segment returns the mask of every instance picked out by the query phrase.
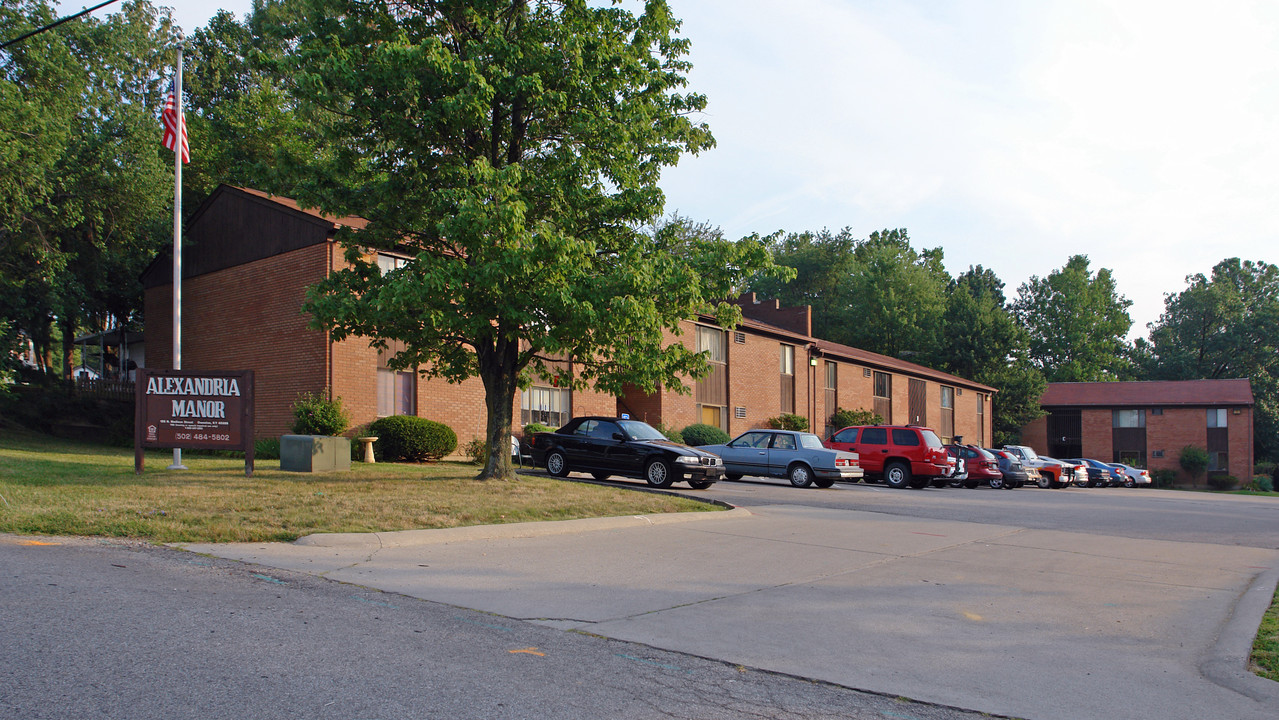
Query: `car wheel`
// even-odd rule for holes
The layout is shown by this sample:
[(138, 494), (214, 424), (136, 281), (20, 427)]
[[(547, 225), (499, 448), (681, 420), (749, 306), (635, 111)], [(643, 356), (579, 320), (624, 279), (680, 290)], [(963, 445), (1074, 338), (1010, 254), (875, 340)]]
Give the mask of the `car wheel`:
[(1135, 481), (1130, 478), (1124, 482), (1123, 485), (1126, 488), (1131, 488), (1135, 487)]
[(569, 471), (566, 457), (561, 451), (554, 451), (548, 455), (546, 462), (546, 467), (549, 474), (556, 477), (565, 477)]
[(598, 472), (593, 472), (592, 475), (596, 480), (602, 481), (607, 479), (612, 476), (608, 473)]
[(689, 481), (688, 483), (691, 488), (698, 490), (703, 490), (708, 488), (712, 486), (714, 481)]
[(907, 486), (911, 479), (911, 472), (909, 467), (902, 463), (898, 462), (894, 462), (885, 466), (884, 475), (884, 479), (887, 485), (894, 488), (902, 488)]
[(814, 485), (819, 488), (826, 489), (832, 487), (834, 484), (835, 480), (831, 479), (818, 479), (814, 481)]
[(1004, 483), (1002, 478), (991, 477), (988, 482), (990, 487), (996, 489), (1000, 489), (1004, 487)]
[(788, 474), (788, 478), (793, 486), (800, 488), (805, 488), (812, 484), (812, 474), (809, 467), (800, 463), (796, 463), (789, 468)]
[(1042, 472), (1037, 482), (1038, 487), (1044, 489), (1049, 489), (1055, 485), (1052, 474), (1042, 474)]
[(979, 486), (979, 481), (975, 480), (967, 480), (963, 482), (963, 487), (970, 489), (974, 489)]
[(1014, 486), (1014, 488), (1021, 488), (1025, 486), (1026, 482), (1026, 481), (1022, 480), (1024, 481), (1017, 481)]
[(725, 479), (732, 481), (736, 481), (741, 479), (744, 475), (734, 473), (725, 474)]
[(950, 487), (957, 488), (964, 486), (964, 481), (960, 480), (952, 480), (949, 484)]
[(670, 467), (664, 460), (657, 459), (649, 462), (645, 469), (645, 479), (650, 486), (660, 488), (667, 488), (672, 484), (673, 479)]

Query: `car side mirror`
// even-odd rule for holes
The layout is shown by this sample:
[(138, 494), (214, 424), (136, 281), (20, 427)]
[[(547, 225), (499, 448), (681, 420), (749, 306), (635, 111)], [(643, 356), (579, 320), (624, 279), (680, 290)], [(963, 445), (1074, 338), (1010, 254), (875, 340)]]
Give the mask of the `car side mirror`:
[(612, 436), (613, 439), (619, 441), (625, 441), (626, 437), (623, 433), (619, 432), (614, 432)]

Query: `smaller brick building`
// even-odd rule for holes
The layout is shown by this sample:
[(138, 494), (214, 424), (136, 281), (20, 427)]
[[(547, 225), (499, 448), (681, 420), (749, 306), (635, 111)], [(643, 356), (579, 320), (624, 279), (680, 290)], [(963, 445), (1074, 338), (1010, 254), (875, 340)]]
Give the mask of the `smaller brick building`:
[(1242, 480), (1251, 479), (1254, 462), (1253, 397), (1249, 380), (1245, 379), (1128, 382), (1050, 383), (1040, 400), (1047, 414), (1022, 428), (1022, 441), (1044, 455), (1061, 458), (1087, 457), (1108, 462), (1124, 462), (1141, 468), (1179, 470), (1180, 450), (1189, 445), (1206, 449), (1210, 457), (1209, 474), (1227, 474)]

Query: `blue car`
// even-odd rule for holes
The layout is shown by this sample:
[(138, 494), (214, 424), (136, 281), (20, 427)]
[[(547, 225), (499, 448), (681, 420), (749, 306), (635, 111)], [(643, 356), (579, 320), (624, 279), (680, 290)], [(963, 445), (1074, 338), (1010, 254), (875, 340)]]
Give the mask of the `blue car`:
[(753, 429), (742, 434), (726, 444), (703, 446), (698, 449), (720, 456), (724, 463), (725, 479), (737, 480), (744, 476), (785, 477), (797, 488), (812, 485), (827, 489), (837, 481), (855, 482), (864, 475), (856, 453), (829, 449), (824, 447), (819, 437), (812, 433), (770, 429)]

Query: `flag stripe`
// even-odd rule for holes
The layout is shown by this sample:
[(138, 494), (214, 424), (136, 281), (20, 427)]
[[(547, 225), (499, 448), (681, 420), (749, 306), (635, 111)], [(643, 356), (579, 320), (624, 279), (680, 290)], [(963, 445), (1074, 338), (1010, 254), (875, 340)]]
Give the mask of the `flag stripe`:
[(176, 109), (176, 99), (174, 91), (174, 84), (172, 80), (166, 93), (162, 115), (163, 134), (162, 139), (162, 146), (169, 150), (174, 150), (176, 137), (181, 137), (181, 151), (183, 164), (190, 162), (190, 152), (184, 116), (179, 118)]

